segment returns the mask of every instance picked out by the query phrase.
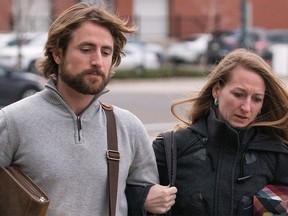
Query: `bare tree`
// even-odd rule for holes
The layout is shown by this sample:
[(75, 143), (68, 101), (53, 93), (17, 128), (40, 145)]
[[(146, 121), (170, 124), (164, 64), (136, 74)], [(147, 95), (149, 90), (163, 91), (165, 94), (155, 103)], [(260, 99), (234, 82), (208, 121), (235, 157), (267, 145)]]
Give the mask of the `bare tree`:
[(221, 23), (224, 24), (228, 22), (229, 22), (230, 18), (221, 16), (221, 14), (225, 13), (225, 11), (230, 9), (231, 7), (231, 0), (193, 0), (193, 1), (198, 7), (201, 13), (207, 16), (207, 23), (205, 32), (212, 32), (221, 28)]
[(28, 32), (40, 32), (47, 31), (50, 23), (51, 9), (51, 0), (13, 0), (13, 20), (14, 24), (13, 28), (16, 33), (17, 37), (17, 47), (18, 45), (17, 54), (17, 60), (16, 69), (20, 70), (22, 65), (22, 49), (25, 39), (24, 35)]

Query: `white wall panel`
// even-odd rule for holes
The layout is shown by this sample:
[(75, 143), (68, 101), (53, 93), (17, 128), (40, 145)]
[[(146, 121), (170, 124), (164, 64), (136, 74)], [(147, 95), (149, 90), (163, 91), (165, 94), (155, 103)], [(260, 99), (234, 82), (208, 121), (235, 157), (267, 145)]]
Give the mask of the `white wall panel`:
[(168, 0), (134, 0), (134, 15), (136, 18), (136, 23), (139, 27), (138, 31), (139, 35), (143, 40), (158, 39), (167, 37), (168, 31), (168, 15), (169, 11), (168, 4)]

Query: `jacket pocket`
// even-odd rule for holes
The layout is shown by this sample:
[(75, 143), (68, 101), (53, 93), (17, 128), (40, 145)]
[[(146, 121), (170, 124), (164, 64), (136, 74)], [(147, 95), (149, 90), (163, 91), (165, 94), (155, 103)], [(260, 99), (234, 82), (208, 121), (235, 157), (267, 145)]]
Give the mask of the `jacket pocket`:
[(184, 210), (184, 215), (191, 216), (191, 215), (196, 216), (208, 216), (209, 214), (210, 208), (208, 204), (204, 198), (203, 200), (203, 197), (201, 193), (199, 193), (191, 195), (182, 201), (184, 205), (182, 209)]
[(237, 215), (240, 216), (251, 216), (253, 212), (253, 204), (252, 199), (246, 196), (243, 196), (241, 200), (240, 201), (238, 209), (238, 211)]

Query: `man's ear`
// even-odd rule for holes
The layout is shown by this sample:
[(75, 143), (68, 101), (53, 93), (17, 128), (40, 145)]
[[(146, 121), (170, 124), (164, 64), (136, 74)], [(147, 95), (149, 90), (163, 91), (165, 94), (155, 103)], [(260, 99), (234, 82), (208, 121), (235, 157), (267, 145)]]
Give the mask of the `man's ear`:
[(62, 55), (62, 51), (63, 50), (59, 49), (55, 51), (52, 51), (52, 54), (55, 62), (59, 65), (61, 61)]
[(221, 88), (219, 82), (217, 82), (212, 88), (212, 94), (214, 99), (218, 99), (219, 97), (219, 92)]

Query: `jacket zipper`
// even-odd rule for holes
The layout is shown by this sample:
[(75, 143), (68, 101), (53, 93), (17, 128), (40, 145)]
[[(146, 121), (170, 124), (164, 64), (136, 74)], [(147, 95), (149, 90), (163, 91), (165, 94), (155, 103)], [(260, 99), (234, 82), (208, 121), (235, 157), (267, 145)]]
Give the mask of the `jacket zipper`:
[(77, 122), (78, 136), (78, 140), (80, 143), (81, 139), (81, 133), (82, 127), (81, 120), (81, 116), (77, 116)]

